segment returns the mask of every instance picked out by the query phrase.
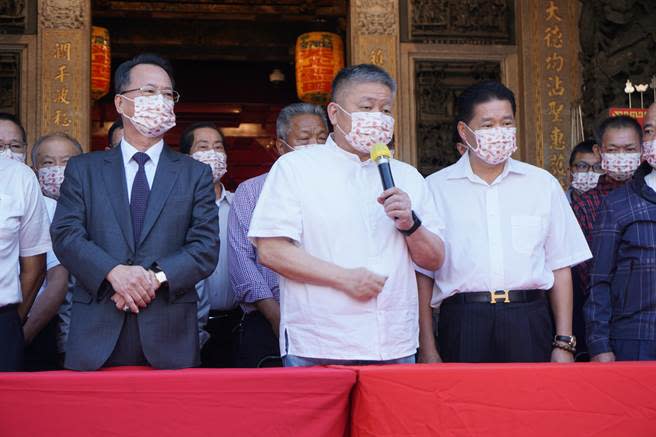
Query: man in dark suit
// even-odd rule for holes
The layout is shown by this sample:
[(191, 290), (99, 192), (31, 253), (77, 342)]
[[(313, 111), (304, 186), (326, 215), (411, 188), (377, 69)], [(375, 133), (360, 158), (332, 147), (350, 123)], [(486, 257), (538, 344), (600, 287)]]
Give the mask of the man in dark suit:
[(81, 155), (69, 161), (51, 231), (56, 255), (77, 280), (73, 293), (73, 304), (70, 329), (66, 347), (65, 367), (77, 370), (93, 370), (101, 367), (131, 365), (150, 365), (157, 368), (180, 368), (196, 366), (200, 364), (195, 284), (209, 275), (217, 264), (219, 249), (217, 211), (210, 167), (171, 150), (163, 142), (164, 133), (175, 125), (174, 105), (178, 100), (168, 62), (155, 55), (141, 55), (120, 65), (115, 74), (115, 105), (124, 123), (124, 137), (119, 147), (106, 151)]

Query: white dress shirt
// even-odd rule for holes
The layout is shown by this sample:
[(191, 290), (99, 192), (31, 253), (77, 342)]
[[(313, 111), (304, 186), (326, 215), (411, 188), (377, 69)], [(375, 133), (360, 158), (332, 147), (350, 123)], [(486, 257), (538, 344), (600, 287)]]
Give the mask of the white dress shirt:
[(211, 310), (227, 311), (237, 308), (237, 302), (232, 287), (228, 271), (228, 242), (227, 238), (228, 218), (234, 193), (227, 191), (223, 186), (221, 198), (216, 201), (219, 217), (219, 235), (220, 241), (219, 260), (215, 270), (209, 277), (200, 283), (209, 298)]
[(649, 174), (645, 175), (644, 179), (646, 183), (652, 190), (656, 191), (656, 169), (653, 169)]
[[(125, 171), (127, 186), (128, 201), (131, 202), (131, 196), (132, 186), (139, 167), (138, 163), (133, 158), (134, 155), (140, 151), (128, 143), (124, 137), (121, 141), (121, 149)], [(152, 146), (145, 152), (150, 158), (144, 165), (144, 169), (149, 187), (152, 188), (154, 178), (161, 153), (163, 149), (163, 140), (161, 140)]]
[[(51, 223), (57, 206), (57, 201), (47, 196), (43, 196), (44, 201), (49, 220), (49, 223)], [(55, 267), (60, 265), (60, 263), (54, 252), (51, 248), (46, 255), (46, 272)], [(47, 286), (47, 276), (46, 276), (43, 283), (41, 288), (38, 293), (37, 296), (41, 294), (45, 290)]]
[[(313, 358), (356, 360), (388, 360), (414, 355), (418, 346), (418, 295), (414, 267), (404, 236), (398, 231), (377, 200), (383, 190), (377, 166), (372, 161), (361, 162), (358, 157), (343, 150), (329, 137), (325, 145), (314, 145), (310, 148), (286, 154), (277, 160), (267, 178), (253, 215), (248, 236), (252, 239), (258, 237), (288, 237), (312, 256), (346, 268), (362, 267), (388, 277), (383, 290), (377, 297), (364, 301), (356, 300), (341, 290), (298, 282), (282, 277), (280, 281), (281, 307), (280, 342), (281, 353)], [(413, 208), (427, 229), (439, 235), (443, 225), (436, 213), (424, 180), (415, 168), (392, 159), (391, 165), (396, 185), (409, 194)]]
[(51, 243), (49, 231), (50, 222), (39, 184), (34, 172), (28, 166), (13, 160), (0, 158), (0, 173), (2, 180), (0, 187), (0, 307), (22, 302), (22, 295), (19, 277), (19, 257), (27, 257), (47, 253), (51, 248)]
[(592, 257), (587, 243), (564, 193), (557, 180), (547, 171), (509, 158), (501, 175), (490, 185), (472, 172), (468, 152), (457, 163), (428, 177), (427, 182), (434, 199), (438, 212), (447, 224), (445, 235), (446, 260), (441, 269), (433, 274), (436, 281), (432, 303), (435, 307), (444, 299), (456, 293), (501, 290), (550, 290), (554, 283), (554, 270), (575, 265)]

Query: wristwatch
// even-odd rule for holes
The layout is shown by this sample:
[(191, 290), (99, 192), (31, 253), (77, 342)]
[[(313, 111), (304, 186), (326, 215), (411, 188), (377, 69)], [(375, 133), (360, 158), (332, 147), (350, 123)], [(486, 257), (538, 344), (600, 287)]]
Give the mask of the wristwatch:
[(573, 348), (575, 348), (577, 344), (575, 336), (559, 335), (555, 335), (554, 338), (554, 342), (559, 342), (564, 343)]
[(420, 220), (413, 210), (412, 213), (413, 223), (412, 227), (406, 230), (400, 230), (400, 231), (403, 235), (407, 237), (413, 234), (422, 224), (421, 220)]
[(154, 265), (150, 269), (155, 273), (156, 280), (157, 279), (160, 284), (161, 285), (165, 285), (168, 281), (166, 275), (162, 269), (156, 264), (152, 264)]

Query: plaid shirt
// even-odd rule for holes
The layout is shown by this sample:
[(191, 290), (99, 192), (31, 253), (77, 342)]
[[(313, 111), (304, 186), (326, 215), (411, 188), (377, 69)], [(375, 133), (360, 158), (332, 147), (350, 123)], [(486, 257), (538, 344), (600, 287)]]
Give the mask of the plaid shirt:
[(591, 355), (611, 351), (610, 339), (656, 340), (656, 192), (646, 185), (644, 178), (652, 169), (645, 163), (637, 172), (632, 182), (610, 193), (603, 202), (599, 211), (599, 217), (593, 232), (593, 265), (590, 277), (590, 293), (584, 307), (588, 345)]
[[(575, 196), (572, 196), (571, 206), (589, 245), (592, 245), (592, 234), (594, 225), (603, 200), (611, 191), (624, 185), (626, 182), (615, 180), (606, 175), (602, 175), (599, 179), (598, 185), (593, 189), (583, 193), (579, 193)], [(579, 276), (581, 288), (585, 294), (588, 290), (588, 286), (590, 270), (592, 265), (592, 261), (588, 261), (578, 265), (574, 269), (575, 273)]]
[(279, 301), (279, 279), (276, 273), (258, 263), (256, 250), (247, 237), (253, 212), (265, 182), (267, 174), (250, 179), (240, 184), (234, 195), (228, 221), (228, 268), (231, 282), (236, 298), (246, 313), (255, 310), (253, 303), (266, 298), (273, 298)]

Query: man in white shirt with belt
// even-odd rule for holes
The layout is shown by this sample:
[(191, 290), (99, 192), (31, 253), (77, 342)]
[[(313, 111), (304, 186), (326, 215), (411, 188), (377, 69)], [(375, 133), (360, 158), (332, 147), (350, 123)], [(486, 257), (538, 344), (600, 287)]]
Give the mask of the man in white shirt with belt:
[(8, 114), (0, 114), (0, 173), (2, 180), (0, 187), (0, 371), (16, 371), (21, 369), (23, 360), (24, 340), (22, 328), (23, 321), (45, 276), (46, 252), (50, 250), (49, 221), (39, 184), (33, 172), (17, 159), (6, 158), (4, 153), (20, 155), (20, 150), (25, 148), (25, 132), (16, 119)]
[(280, 287), (281, 297), (280, 348), (285, 366), (303, 366), (333, 364), (413, 363), (418, 343), (417, 289), (414, 264), (432, 270), (440, 269), (444, 257), (444, 246), (439, 234), (443, 227), (436, 213), (424, 180), (414, 167), (391, 159), (391, 168), (397, 187), (383, 191), (377, 167), (370, 159), (370, 149), (377, 143), (388, 144), (392, 138), (394, 121), (390, 113), (397, 85), (387, 72), (373, 65), (356, 65), (342, 70), (333, 81), (333, 100), (328, 106), (328, 114), (335, 131), (325, 143), (282, 156), (274, 165), (268, 176), (251, 221), (249, 236), (256, 245), (260, 262), (281, 275)]
[[(572, 334), (572, 283), (570, 267), (592, 257), (587, 243), (558, 181), (545, 170), (509, 158), (516, 149), (515, 102), (513, 93), (499, 82), (486, 81), (466, 89), (458, 99), (458, 130), (468, 150), (457, 163), (427, 178), (438, 212), (448, 225), (445, 234), (447, 258), (442, 269), (434, 273), (436, 286), (426, 277), (420, 277), (421, 349), (422, 362), (440, 361), (465, 362), (509, 362), (572, 361), (576, 341)], [(432, 294), (433, 305), (441, 305), (438, 326), (439, 355), (436, 349), (430, 322), (430, 303)]]

